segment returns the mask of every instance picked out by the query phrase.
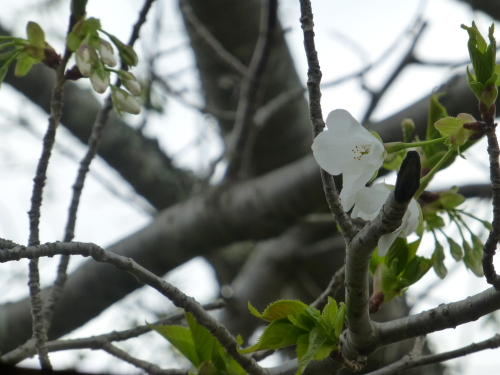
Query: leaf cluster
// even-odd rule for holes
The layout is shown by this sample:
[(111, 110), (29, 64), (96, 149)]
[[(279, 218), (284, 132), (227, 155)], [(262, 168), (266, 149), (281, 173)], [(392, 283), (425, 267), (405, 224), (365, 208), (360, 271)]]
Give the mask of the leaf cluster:
[[(406, 290), (411, 285), (415, 283), (423, 277), (432, 266), (434, 260), (415, 255), (421, 242), (421, 235), (418, 240), (408, 244), (407, 238), (398, 237), (389, 249), (386, 255), (382, 257), (378, 256), (377, 252), (374, 252), (370, 261), (370, 271), (374, 276), (374, 295), (381, 292), (384, 297), (382, 302), (387, 303)], [(420, 229), (420, 236), (422, 233)]]
[(49, 54), (50, 57), (57, 56), (51, 46), (46, 43), (43, 29), (37, 23), (29, 21), (26, 28), (27, 35), (27, 39), (12, 37), (8, 36), (0, 37), (0, 51), (5, 51), (0, 54), (0, 85), (4, 78), (10, 65), (17, 60), (14, 74), (19, 77), (26, 75), (31, 69), (32, 65), (45, 61)]
[(280, 300), (269, 305), (261, 315), (249, 302), (248, 306), (251, 313), (257, 317), (270, 322), (256, 344), (239, 352), (245, 354), (261, 350), (271, 349), (276, 350), (287, 346), (296, 345), (296, 351), (298, 359), (298, 369), (295, 375), (300, 375), (311, 360), (321, 360), (325, 358), (333, 351), (337, 349), (345, 318), (345, 306), (342, 302), (338, 307), (335, 300), (329, 296), (328, 302), (322, 312), (299, 301), (291, 300)]
[(467, 66), (467, 81), (471, 91), (475, 94), (479, 101), (485, 104), (489, 108), (495, 101), (498, 94), (497, 88), (500, 84), (500, 66), (496, 64), (496, 42), (494, 36), (494, 24), (491, 25), (488, 31), (489, 45), (479, 31), (475, 23), (476, 22), (472, 22), (472, 28), (461, 24), (461, 27), (467, 31), (469, 35), (468, 48), (471, 61), (475, 74), (471, 73)]

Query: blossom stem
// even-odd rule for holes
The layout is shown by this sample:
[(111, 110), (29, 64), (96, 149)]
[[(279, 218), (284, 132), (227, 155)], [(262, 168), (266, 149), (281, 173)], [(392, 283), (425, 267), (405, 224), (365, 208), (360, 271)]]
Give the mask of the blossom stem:
[(418, 142), (406, 143), (402, 142), (398, 142), (384, 143), (384, 147), (387, 153), (394, 153), (409, 148), (424, 146), (433, 144), (443, 142), (450, 137), (440, 137), (442, 138), (438, 138), (430, 140)]
[(414, 197), (416, 199), (420, 196), (427, 186), (435, 174), (435, 173), (439, 171), (443, 165), (452, 154), (456, 152), (456, 149), (452, 148), (450, 148), (446, 153), (432, 169), (427, 175), (420, 179), (420, 187), (415, 194)]

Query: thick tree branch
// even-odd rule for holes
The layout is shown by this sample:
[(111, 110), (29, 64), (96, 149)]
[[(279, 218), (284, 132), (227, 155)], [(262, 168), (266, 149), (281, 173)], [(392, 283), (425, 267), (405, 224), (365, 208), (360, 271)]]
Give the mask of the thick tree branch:
[(412, 338), (428, 334), (434, 332), (450, 328), (454, 328), (460, 325), (477, 320), (481, 317), (500, 309), (500, 294), (494, 288), (490, 288), (482, 292), (460, 301), (447, 304), (443, 304), (435, 308), (418, 314), (384, 323), (374, 323), (378, 332), (378, 346), (388, 345), (405, 339)]

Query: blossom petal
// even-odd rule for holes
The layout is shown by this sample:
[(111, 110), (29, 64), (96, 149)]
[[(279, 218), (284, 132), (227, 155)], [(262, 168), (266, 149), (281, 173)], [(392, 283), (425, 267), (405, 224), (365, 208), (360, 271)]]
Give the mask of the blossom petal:
[(389, 249), (398, 236), (399, 236), (400, 232), (401, 231), (397, 230), (395, 232), (384, 235), (379, 239), (378, 246), (378, 256), (382, 257), (386, 255)]
[(384, 183), (374, 184), (372, 187), (364, 187), (356, 196), (356, 205), (355, 205), (351, 215), (352, 218), (360, 218), (367, 221), (372, 221), (378, 214), (383, 205), (387, 199), (391, 191), (391, 187)]

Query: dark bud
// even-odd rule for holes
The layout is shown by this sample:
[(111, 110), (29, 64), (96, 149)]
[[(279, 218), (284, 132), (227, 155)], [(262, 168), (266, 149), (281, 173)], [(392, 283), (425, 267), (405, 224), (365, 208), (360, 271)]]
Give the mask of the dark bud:
[(420, 156), (418, 152), (414, 151), (409, 151), (401, 166), (397, 176), (396, 185), (394, 189), (394, 197), (398, 203), (403, 203), (409, 201), (420, 187), (420, 175), (421, 171)]
[(42, 62), (47, 66), (52, 69), (57, 69), (61, 61), (61, 55), (57, 54), (52, 48), (45, 48), (44, 51), (45, 55), (45, 59)]
[(463, 128), (474, 131), (476, 132), (470, 136), (468, 140), (471, 141), (477, 140), (481, 138), (485, 133), (486, 125), (486, 123), (482, 121), (475, 121), (477, 122), (467, 123), (463, 124)]
[(432, 192), (427, 191), (423, 191), (419, 198), (419, 200), (420, 200), (425, 203), (431, 203), (439, 199), (440, 198), (440, 194)]
[(488, 108), (484, 103), (480, 102), (479, 103), (479, 108), (481, 115), (483, 121), (491, 125), (493, 125), (496, 114), (496, 106), (497, 105), (493, 104)]
[(370, 297), (369, 304), (369, 311), (371, 314), (377, 312), (380, 308), (380, 307), (383, 303), (385, 296), (383, 292), (380, 291), (375, 293)]
[(71, 69), (67, 70), (65, 74), (66, 79), (71, 80), (77, 80), (84, 77), (76, 65), (74, 65)]

